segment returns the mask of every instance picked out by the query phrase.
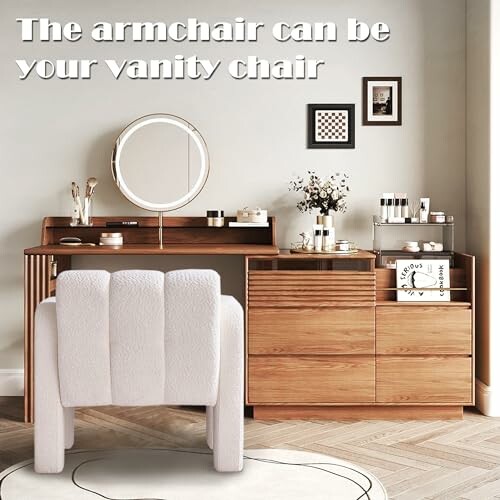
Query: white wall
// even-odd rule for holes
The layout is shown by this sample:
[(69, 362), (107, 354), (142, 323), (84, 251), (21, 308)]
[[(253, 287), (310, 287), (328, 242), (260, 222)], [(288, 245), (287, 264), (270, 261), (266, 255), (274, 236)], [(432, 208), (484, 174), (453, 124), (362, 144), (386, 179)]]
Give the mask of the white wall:
[(489, 385), (489, 374), (488, 341), (490, 306), (489, 298), (490, 246), (490, 81), (490, 0), (468, 0), (467, 5), (467, 234), (467, 251), (476, 256), (477, 281), (476, 285), (477, 313), (477, 351), (482, 361), (476, 365), (478, 376)]
[(467, 5), (467, 205), (467, 250), (477, 256), (477, 318), (476, 322), (477, 352), (477, 403), (482, 412), (492, 416), (500, 416), (500, 366), (496, 357), (500, 347), (500, 312), (498, 308), (500, 293), (496, 284), (500, 275), (500, 265), (495, 257), (500, 243), (500, 226), (495, 216), (498, 200), (500, 149), (498, 138), (500, 134), (500, 101), (498, 90), (500, 86), (500, 62), (497, 57), (500, 52), (500, 6), (497, 0), (468, 0)]
[[(352, 239), (363, 247), (371, 248), (371, 214), (375, 212), (380, 191), (407, 191), (411, 197), (431, 196), (433, 209), (443, 209), (457, 217), (457, 249), (465, 246), (465, 0), (336, 0), (210, 1), (172, 2), (127, 0), (72, 2), (62, 0), (3, 0), (0, 6), (0, 91), (3, 118), (0, 124), (0, 144), (3, 179), (0, 237), (0, 308), (0, 369), (22, 367), (22, 249), (39, 243), (40, 222), (44, 215), (70, 215), (70, 181), (83, 182), (91, 174), (99, 178), (95, 207), (96, 214), (143, 214), (127, 202), (113, 185), (108, 164), (114, 139), (126, 124), (141, 115), (154, 112), (177, 113), (195, 124), (207, 139), (213, 167), (204, 192), (189, 206), (179, 211), (179, 215), (200, 215), (208, 208), (224, 208), (228, 214), (245, 205), (267, 207), (278, 219), (279, 244), (285, 248), (310, 224), (313, 217), (296, 213), (294, 197), (286, 191), (289, 177), (315, 168), (321, 175), (341, 170), (351, 176), (352, 194), (348, 213), (337, 218), (338, 237)], [(212, 22), (239, 16), (271, 26), (275, 21), (337, 21), (340, 27), (338, 43), (278, 43), (266, 32), (259, 43), (218, 43), (181, 44), (137, 43), (95, 44), (86, 38), (78, 43), (21, 43), (15, 17), (42, 17), (63, 21), (77, 20), (87, 30), (95, 21), (174, 20), (192, 16)], [(223, 59), (223, 64), (238, 56), (255, 55), (271, 59), (292, 58), (297, 54), (328, 61), (317, 81), (236, 81), (221, 71), (209, 81), (114, 81), (102, 67), (90, 81), (19, 80), (15, 59), (46, 58), (169, 58), (177, 53)], [(306, 104), (315, 102), (356, 104), (356, 150), (306, 150)], [(362, 76), (403, 76), (403, 127), (361, 127), (361, 80)], [(347, 44), (344, 25), (349, 16), (370, 22), (383, 21), (391, 26), (391, 41)], [(243, 277), (240, 262), (221, 265), (231, 290), (241, 290)]]

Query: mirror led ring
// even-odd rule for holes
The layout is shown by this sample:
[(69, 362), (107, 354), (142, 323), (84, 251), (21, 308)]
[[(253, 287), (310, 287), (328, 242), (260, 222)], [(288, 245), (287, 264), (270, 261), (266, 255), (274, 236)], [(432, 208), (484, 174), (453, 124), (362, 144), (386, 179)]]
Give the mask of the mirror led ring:
[[(141, 208), (151, 211), (162, 212), (168, 212), (182, 207), (189, 203), (200, 193), (204, 186), (208, 177), (209, 171), (209, 158), (206, 143), (199, 131), (189, 122), (175, 115), (165, 114), (152, 114), (141, 117), (129, 124), (121, 133), (116, 141), (113, 152), (111, 165), (113, 177), (123, 195), (130, 201)], [(187, 194), (175, 201), (167, 203), (154, 203), (143, 199), (133, 193), (127, 185), (122, 175), (120, 167), (120, 158), (122, 150), (128, 138), (135, 132), (141, 128), (152, 123), (168, 123), (177, 126), (189, 134), (195, 143), (200, 154), (201, 164), (200, 173), (194, 185)]]

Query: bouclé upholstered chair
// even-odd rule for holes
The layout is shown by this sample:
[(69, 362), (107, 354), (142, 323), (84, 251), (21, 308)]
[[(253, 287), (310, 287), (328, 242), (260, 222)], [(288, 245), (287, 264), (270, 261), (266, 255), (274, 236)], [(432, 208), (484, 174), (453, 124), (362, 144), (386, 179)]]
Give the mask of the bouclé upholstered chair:
[(58, 473), (64, 468), (64, 450), (72, 447), (74, 439), (73, 408), (104, 405), (202, 405), (207, 407), (207, 442), (213, 450), (215, 469), (219, 471), (239, 471), (243, 467), (243, 313), (240, 304), (233, 297), (221, 296), (219, 274), (209, 270), (182, 270), (165, 273), (154, 271), (123, 271), (112, 273), (104, 271), (69, 271), (60, 274), (57, 283), (57, 298), (46, 299), (37, 308), (35, 322), (35, 471), (42, 473)]

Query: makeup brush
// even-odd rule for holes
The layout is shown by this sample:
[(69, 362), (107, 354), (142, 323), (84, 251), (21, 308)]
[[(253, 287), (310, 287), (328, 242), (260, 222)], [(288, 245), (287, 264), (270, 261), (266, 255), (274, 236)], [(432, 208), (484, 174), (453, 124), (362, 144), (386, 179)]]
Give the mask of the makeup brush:
[(98, 183), (97, 179), (95, 177), (91, 177), (87, 179), (86, 192), (86, 198), (90, 199), (93, 195), (95, 188)]
[(79, 193), (79, 186), (75, 183), (71, 183), (75, 185), (75, 193), (74, 198), (78, 206), (79, 211), (80, 215), (80, 220), (82, 224), (85, 224), (85, 219), (83, 211)]

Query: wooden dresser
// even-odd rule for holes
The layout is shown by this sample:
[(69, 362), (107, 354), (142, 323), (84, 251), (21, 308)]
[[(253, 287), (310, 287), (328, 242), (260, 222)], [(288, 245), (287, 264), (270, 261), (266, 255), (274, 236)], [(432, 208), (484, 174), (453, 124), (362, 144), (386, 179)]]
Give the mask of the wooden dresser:
[(396, 301), (395, 270), (375, 269), (375, 254), (361, 251), (353, 256), (292, 254), (282, 251), (279, 256), (250, 256), (246, 258), (247, 291), (246, 388), (246, 404), (253, 407), (254, 418), (460, 418), (465, 405), (474, 405), (473, 363), (474, 331), (474, 257), (455, 253), (455, 268), (451, 270), (452, 301), (444, 303), (400, 303)]

